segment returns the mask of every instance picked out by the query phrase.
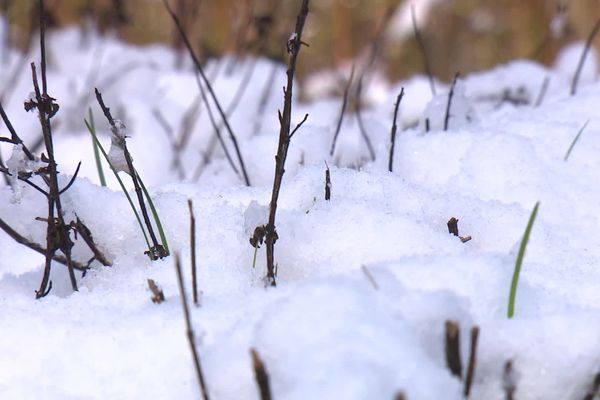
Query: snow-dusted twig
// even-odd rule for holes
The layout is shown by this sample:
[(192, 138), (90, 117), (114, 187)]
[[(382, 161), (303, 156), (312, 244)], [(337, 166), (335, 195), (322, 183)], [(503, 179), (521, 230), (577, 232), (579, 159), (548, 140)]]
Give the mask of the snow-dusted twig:
[(263, 361), (256, 350), (253, 348), (250, 350), (252, 359), (256, 382), (259, 389), (260, 396), (261, 400), (271, 400), (272, 398), (270, 387), (269, 378), (265, 365)]
[(570, 94), (575, 95), (580, 74), (586, 59), (588, 53), (590, 48), (591, 48), (592, 42), (594, 38), (600, 29), (600, 18), (596, 23), (588, 36), (582, 53), (574, 75), (573, 77)]
[(179, 253), (175, 253), (175, 265), (183, 310), (186, 324), (186, 334), (193, 358), (196, 374), (201, 390), (203, 399), (208, 400), (209, 398), (208, 392), (201, 366), (200, 358), (196, 349), (195, 336), (191, 323), (189, 310), (186, 293), (184, 285)]
[(105, 104), (103, 100), (102, 95), (96, 87), (95, 92), (97, 100), (101, 108), (111, 127), (112, 135), (111, 139), (115, 148), (121, 153), (125, 160), (125, 165), (122, 166), (122, 170), (128, 172), (132, 180), (140, 208), (147, 230), (152, 242), (152, 246), (147, 253), (152, 260), (167, 257), (169, 253), (165, 243), (159, 244), (150, 220), (142, 192), (142, 184), (137, 172), (134, 168), (132, 158), (127, 148), (125, 136), (111, 114), (110, 109)]
[(297, 17), (295, 30), (288, 40), (287, 45), (287, 50), (290, 58), (289, 65), (287, 72), (287, 85), (284, 91), (284, 105), (283, 112), (279, 112), (280, 129), (278, 147), (276, 157), (274, 182), (269, 210), (269, 219), (265, 229), (266, 233), (265, 238), (267, 258), (267, 270), (266, 283), (272, 286), (276, 286), (276, 271), (274, 257), (274, 245), (278, 237), (275, 224), (277, 208), (277, 203), (285, 169), (285, 164), (290, 143), (291, 120), (293, 83), (297, 60), (301, 46), (306, 43), (302, 43), (302, 34), (308, 13), (309, 0), (303, 0), (300, 12)]
[(393, 172), (393, 161), (395, 146), (395, 142), (397, 130), (397, 117), (400, 103), (404, 95), (404, 88), (402, 87), (400, 92), (397, 98), (394, 110), (393, 122), (391, 130), (391, 137), (390, 141), (391, 143), (390, 148), (388, 168), (389, 172)]

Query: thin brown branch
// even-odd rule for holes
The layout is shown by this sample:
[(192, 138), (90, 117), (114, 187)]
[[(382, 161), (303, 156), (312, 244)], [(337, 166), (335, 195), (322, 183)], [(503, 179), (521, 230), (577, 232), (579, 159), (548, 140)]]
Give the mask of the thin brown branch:
[(330, 170), (328, 166), (326, 160), (325, 163), (326, 167), (325, 174), (325, 200), (328, 201), (331, 199), (331, 190), (332, 186), (331, 181), (331, 177)]
[(234, 146), (246, 185), (250, 187), (250, 182), (241, 153), (237, 140), (229, 123), (227, 118), (209, 81), (205, 74), (202, 66), (195, 53), (179, 19), (173, 11), (167, 1), (162, 1), (174, 22), (180, 34), (196, 68), (201, 77), (203, 82), (206, 86), (225, 126), (229, 134), (231, 140)]
[(445, 323), (445, 344), (446, 364), (452, 375), (462, 378), (462, 364), (460, 350), (460, 329), (458, 323), (448, 320)]
[(470, 345), (469, 360), (467, 368), (467, 374), (465, 378), (464, 385), (464, 397), (469, 398), (470, 393), (475, 372), (476, 364), (476, 359), (477, 347), (479, 332), (479, 327), (476, 326), (471, 329), (470, 341)]
[(260, 396), (261, 400), (271, 400), (272, 398), (270, 387), (269, 378), (265, 365), (256, 350), (253, 348), (250, 350), (252, 359), (256, 382), (259, 389)]
[[(14, 240), (18, 243), (23, 245), (34, 251), (38, 252), (40, 254), (45, 255), (47, 251), (43, 246), (28, 239), (23, 236), (16, 231), (9, 225), (5, 221), (0, 218), (0, 229), (1, 229)], [(89, 268), (83, 264), (73, 260), (71, 262), (73, 268), (79, 271), (86, 272)], [(64, 265), (67, 266), (67, 262), (66, 257), (55, 254), (53, 254), (52, 260)]]
[(147, 279), (148, 286), (150, 290), (152, 293), (151, 301), (156, 304), (159, 304), (166, 300), (163, 292), (162, 290), (156, 283), (153, 279)]
[(404, 88), (402, 87), (400, 92), (397, 98), (394, 110), (393, 122), (391, 130), (391, 138), (390, 140), (391, 144), (390, 148), (388, 168), (389, 172), (393, 172), (393, 161), (395, 146), (396, 135), (397, 129), (397, 117), (400, 103), (404, 95)]
[(422, 55), (426, 73), (428, 77), (432, 94), (435, 96), (436, 92), (433, 76), (429, 59), (423, 38), (418, 28), (415, 12), (414, 3), (411, 7), (411, 17), (413, 28), (414, 34), (420, 49)]
[(289, 136), (290, 138), (290, 140), (299, 129), (306, 121), (309, 115), (307, 112), (301, 122), (296, 125), (296, 126), (291, 132)]
[(588, 53), (591, 47), (594, 38), (600, 29), (600, 18), (594, 26), (587, 38), (584, 49), (582, 53), (573, 78), (571, 88), (571, 95), (575, 95), (580, 75)]
[(335, 131), (330, 150), (330, 156), (333, 156), (335, 149), (338, 137), (340, 132), (347, 107), (349, 91), (353, 80), (355, 68), (353, 64), (351, 71), (350, 77), (346, 84), (343, 97), (342, 105), (338, 119)]
[(279, 119), (280, 123), (280, 129), (277, 154), (276, 155), (275, 173), (272, 193), (269, 210), (269, 219), (265, 228), (266, 232), (265, 238), (267, 258), (267, 270), (266, 285), (276, 286), (276, 271), (274, 253), (274, 245), (278, 237), (275, 224), (276, 220), (277, 203), (285, 169), (285, 163), (290, 143), (290, 135), (292, 104), (293, 84), (297, 61), (302, 43), (302, 35), (308, 12), (309, 0), (303, 0), (301, 8), (297, 17), (295, 30), (288, 40), (287, 45), (288, 54), (290, 58), (287, 73), (287, 84), (284, 90), (284, 107)]
[(193, 208), (193, 203), (191, 199), (188, 199), (188, 205), (190, 217), (190, 248), (191, 266), (193, 297), (193, 301), (196, 306), (200, 305), (199, 304), (198, 298), (197, 281), (196, 256), (196, 225), (194, 213)]
[(444, 131), (447, 131), (449, 126), (449, 121), (451, 114), (450, 114), (452, 99), (453, 99), (454, 91), (457, 81), (460, 75), (459, 73), (456, 73), (454, 77), (449, 91), (447, 105), (444, 122)]
[(198, 353), (196, 348), (194, 332), (191, 323), (186, 293), (184, 286), (179, 254), (175, 252), (175, 265), (178, 281), (180, 293), (186, 326), (186, 333), (193, 358), (193, 360), (197, 378), (201, 389), (202, 397), (205, 400), (209, 400), (208, 390), (204, 378)]

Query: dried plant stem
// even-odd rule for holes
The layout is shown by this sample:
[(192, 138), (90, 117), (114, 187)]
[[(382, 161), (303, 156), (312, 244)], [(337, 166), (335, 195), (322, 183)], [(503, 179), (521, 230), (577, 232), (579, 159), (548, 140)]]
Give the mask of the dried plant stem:
[(413, 31), (416, 39), (418, 43), (422, 56), (425, 67), (426, 73), (428, 77), (432, 94), (432, 96), (436, 94), (435, 86), (432, 72), (424, 41), (418, 27), (416, 19), (414, 4), (411, 7), (411, 18), (413, 27)]
[(337, 123), (336, 128), (332, 142), (330, 152), (330, 156), (333, 156), (335, 149), (338, 137), (340, 132), (347, 107), (349, 93), (350, 87), (352, 83), (354, 75), (355, 67), (353, 66), (351, 70), (350, 78), (349, 79), (344, 90), (344, 94), (341, 108)]
[(460, 329), (458, 323), (448, 320), (445, 323), (445, 342), (446, 364), (452, 375), (462, 378), (462, 364), (460, 350)]
[(574, 147), (578, 141), (580, 137), (590, 121), (588, 119), (580, 129), (570, 145), (564, 157), (563, 161), (567, 161)]
[(600, 28), (600, 18), (596, 23), (588, 36), (584, 49), (582, 53), (574, 75), (573, 77), (570, 94), (575, 95), (580, 75), (588, 53), (590, 48), (591, 48), (592, 42), (597, 33)]
[[(159, 258), (163, 258), (169, 255), (168, 248), (163, 237), (162, 244), (159, 244), (147, 211), (142, 191), (142, 184), (137, 172), (134, 167), (131, 156), (127, 148), (125, 138), (122, 138), (120, 145), (122, 147), (124, 156), (127, 164), (134, 187), (137, 198), (139, 203), (142, 216), (152, 243), (152, 247), (148, 255), (154, 260)], [(118, 129), (109, 109), (104, 102), (101, 94), (97, 88), (95, 90), (96, 98), (102, 110), (110, 125), (113, 132), (113, 136), (119, 138)], [(157, 225), (159, 221), (156, 217), (156, 211), (152, 209)], [(160, 228), (162, 237), (162, 230)]]
[(251, 355), (253, 363), (253, 367), (255, 374), (255, 379), (257, 383), (259, 390), (261, 400), (271, 400), (272, 398), (270, 387), (269, 378), (266, 368), (262, 360), (256, 350), (252, 348), (251, 350)]
[(181, 267), (179, 254), (175, 252), (175, 264), (178, 282), (186, 326), (186, 333), (192, 354), (197, 377), (202, 393), (202, 398), (205, 400), (209, 400), (208, 392), (201, 366), (200, 359), (196, 348), (194, 332), (191, 323), (186, 293), (183, 281), (182, 271)]
[(357, 86), (355, 104), (356, 102), (356, 116), (360, 133), (364, 140), (370, 157), (371, 161), (375, 161), (376, 155), (372, 144), (362, 119), (362, 98), (363, 80), (364, 74), (359, 80)]
[(389, 172), (393, 172), (393, 160), (394, 156), (395, 144), (397, 129), (397, 117), (400, 103), (404, 95), (404, 88), (402, 87), (400, 92), (397, 98), (394, 110), (393, 122), (391, 130), (391, 138), (390, 140), (391, 144), (390, 148), (388, 168)]
[(188, 199), (188, 205), (190, 217), (190, 248), (192, 283), (193, 302), (197, 306), (199, 305), (198, 298), (197, 282), (196, 259), (196, 227), (195, 218), (193, 210), (193, 203), (191, 199)]
[(166, 0), (162, 1), (171, 16), (179, 32), (196, 68), (197, 71), (200, 75), (204, 84), (205, 84), (212, 99), (229, 134), (231, 140), (234, 146), (246, 185), (250, 187), (250, 181), (245, 166), (237, 140), (225, 114), (211, 85), (203, 70), (202, 66), (194, 52), (190, 42), (178, 18), (171, 8)]
[(464, 387), (464, 397), (467, 398), (469, 397), (470, 393), (475, 372), (476, 362), (476, 357), (477, 347), (479, 332), (479, 327), (476, 326), (471, 329), (470, 344), (469, 360), (467, 368), (467, 374), (465, 378)]
[(290, 55), (289, 67), (287, 71), (287, 85), (284, 91), (284, 105), (283, 112), (279, 114), (280, 129), (278, 147), (276, 157), (275, 173), (272, 193), (269, 211), (269, 219), (265, 228), (266, 232), (265, 238), (267, 258), (267, 272), (266, 281), (267, 285), (276, 286), (275, 274), (274, 245), (278, 237), (276, 230), (275, 224), (277, 208), (277, 203), (285, 169), (285, 163), (291, 138), (291, 121), (292, 101), (293, 83), (297, 60), (302, 43), (301, 39), (304, 26), (309, 10), (308, 8), (309, 0), (303, 0), (301, 8), (297, 18), (295, 31), (288, 41), (287, 46), (289, 57)]
[(460, 75), (459, 73), (456, 73), (454, 77), (449, 91), (447, 105), (444, 122), (444, 131), (447, 131), (449, 126), (449, 120), (451, 115), (450, 111), (451, 109), (451, 105), (455, 87), (458, 79)]

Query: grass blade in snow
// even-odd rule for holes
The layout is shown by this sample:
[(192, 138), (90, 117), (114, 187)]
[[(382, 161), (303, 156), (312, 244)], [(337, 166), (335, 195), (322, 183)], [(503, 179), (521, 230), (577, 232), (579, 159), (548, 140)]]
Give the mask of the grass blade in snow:
[(166, 251), (167, 255), (170, 254), (169, 248), (163, 228), (157, 212), (152, 200), (140, 176), (136, 171), (137, 178), (141, 186), (154, 218), (161, 240), (163, 246)]
[(132, 200), (125, 187), (116, 170), (110, 162), (107, 154), (105, 150), (99, 141), (91, 125), (84, 119), (87, 128), (92, 136), (95, 145), (99, 148), (105, 159), (109, 165), (121, 187), (135, 215), (146, 242), (149, 250), (152, 248), (150, 244), (147, 235), (145, 231), (140, 217), (134, 205)]
[(508, 310), (507, 314), (508, 318), (512, 318), (514, 314), (515, 300), (520, 271), (522, 263), (525, 253), (529, 238), (537, 213), (539, 206), (540, 202), (537, 202), (531, 214), (525, 231), (521, 242), (516, 262), (514, 271), (509, 295)]
[(573, 140), (564, 157), (564, 161), (566, 162), (571, 152), (578, 141), (583, 132), (587, 126), (589, 122), (589, 120), (585, 122), (585, 123), (580, 129), (579, 131)]

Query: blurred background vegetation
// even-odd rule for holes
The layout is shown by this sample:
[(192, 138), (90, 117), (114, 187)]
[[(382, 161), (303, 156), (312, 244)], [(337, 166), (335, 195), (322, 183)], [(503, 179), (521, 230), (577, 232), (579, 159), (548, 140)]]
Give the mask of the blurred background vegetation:
[[(412, 0), (418, 12), (430, 5), (427, 14), (417, 12), (417, 19), (434, 75), (447, 81), (457, 72), (466, 73), (487, 68), (515, 58), (528, 58), (551, 64), (559, 48), (575, 40), (584, 40), (600, 15), (600, 0), (555, 1), (551, 0)], [(408, 0), (313, 0), (304, 40), (310, 44), (303, 55), (301, 75), (315, 71), (337, 67), (358, 58), (382, 70), (391, 79), (399, 79), (425, 70), (423, 59), (409, 19), (399, 17), (410, 9)], [(284, 44), (293, 27), (300, 0), (169, 0), (172, 6), (180, 16), (199, 54), (205, 58), (227, 53), (245, 54), (262, 54), (274, 59), (283, 59)], [(86, 29), (114, 32), (129, 43), (143, 44), (162, 42), (180, 49), (181, 43), (161, 0), (46, 0), (49, 23), (55, 27), (76, 24)], [(35, 0), (0, 0), (1, 11), (10, 20), (9, 40), (18, 48), (27, 49), (36, 28)]]

